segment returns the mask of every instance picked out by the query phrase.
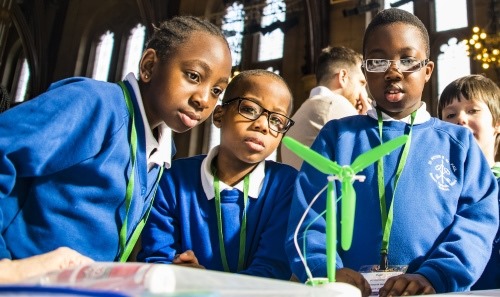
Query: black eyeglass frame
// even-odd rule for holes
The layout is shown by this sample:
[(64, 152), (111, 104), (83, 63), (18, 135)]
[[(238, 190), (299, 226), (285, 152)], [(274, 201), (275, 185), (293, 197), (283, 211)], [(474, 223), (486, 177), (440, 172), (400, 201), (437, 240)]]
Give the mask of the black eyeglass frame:
[[(234, 102), (238, 101), (238, 113), (242, 116), (249, 120), (255, 121), (256, 120), (261, 117), (264, 113), (267, 113), (267, 116), (266, 116), (268, 124), (269, 129), (282, 134), (286, 133), (295, 123), (291, 118), (280, 113), (274, 112), (269, 111), (253, 100), (249, 98), (243, 97), (237, 97), (230, 99), (225, 102), (222, 103), (221, 106), (226, 106)], [(240, 112), (240, 107), (242, 100), (246, 100), (251, 102), (255, 104), (261, 108), (262, 112), (255, 118), (249, 118), (245, 115)], [(270, 121), (270, 116), (271, 114), (275, 114), (283, 117), (287, 119), (287, 123), (285, 127), (282, 131), (279, 131), (273, 128), (269, 121)]]
[[(399, 67), (396, 63), (397, 68), (402, 72), (409, 73), (411, 73), (419, 71), (429, 63), (430, 59), (428, 58), (421, 60), (405, 58), (403, 59), (392, 60), (388, 59), (366, 59), (362, 61), (362, 66), (367, 72), (374, 73), (383, 73), (387, 71), (391, 66), (393, 61), (397, 63), (399, 60), (399, 66), (400, 64), (401, 65), (400, 61), (405, 60), (412, 60), (419, 61), (417, 62), (419, 63), (414, 66), (418, 65), (419, 67), (418, 69), (412, 70), (401, 70), (400, 66)], [(389, 63), (386, 69), (382, 71), (375, 71), (369, 70), (366, 66), (366, 64), (368, 60), (381, 60), (388, 61)]]

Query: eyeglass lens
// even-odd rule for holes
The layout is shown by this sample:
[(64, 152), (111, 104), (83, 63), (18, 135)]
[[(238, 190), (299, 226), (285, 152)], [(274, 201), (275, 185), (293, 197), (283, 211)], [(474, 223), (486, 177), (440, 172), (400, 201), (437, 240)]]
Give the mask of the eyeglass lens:
[(276, 113), (270, 112), (251, 100), (244, 99), (240, 99), (239, 108), (238, 112), (247, 119), (254, 120), (258, 119), (264, 112), (268, 113), (267, 117), (269, 126), (269, 128), (277, 132), (286, 132), (289, 126), (289, 120), (286, 116)]
[(366, 71), (375, 72), (385, 72), (391, 65), (391, 63), (395, 63), (399, 70), (406, 72), (414, 72), (420, 70), (425, 63), (426, 60), (420, 61), (421, 60), (409, 59), (392, 60), (380, 59), (369, 59), (365, 60)]

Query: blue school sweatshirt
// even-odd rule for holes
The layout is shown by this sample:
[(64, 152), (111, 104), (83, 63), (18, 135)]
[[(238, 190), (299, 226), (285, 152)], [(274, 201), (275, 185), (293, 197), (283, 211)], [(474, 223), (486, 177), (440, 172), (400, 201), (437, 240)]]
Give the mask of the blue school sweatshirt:
[[(215, 199), (208, 199), (203, 189), (200, 167), (206, 155), (174, 160), (171, 168), (165, 171), (161, 181), (154, 207), (142, 235), (142, 250), (137, 257), (139, 261), (158, 263), (171, 263), (175, 255), (188, 250), (193, 250), (198, 260), (206, 269), (224, 271), (221, 259), (215, 205)], [(248, 197), (246, 242), (243, 270), (237, 271), (239, 251), (239, 238), (243, 205), (243, 193), (237, 189), (222, 190), (221, 195), (222, 222), (226, 255), (230, 272), (237, 272), (243, 274), (287, 280), (292, 276), (284, 248), (288, 217), (294, 182), (297, 171), (291, 166), (270, 161), (263, 161), (265, 165), (265, 174), (258, 197)], [(260, 185), (250, 183), (250, 189)]]
[[(490, 258), (493, 239), (498, 229), (498, 184), (472, 134), (466, 128), (444, 122), (435, 118), (413, 125), (409, 155), (395, 190), (394, 178), (402, 150), (397, 149), (383, 158), (384, 166), (386, 205), (388, 211), (394, 196), (394, 218), (390, 235), (388, 254), (389, 265), (408, 265), (407, 273), (417, 273), (427, 278), (438, 293), (470, 290), (471, 286), (480, 276)], [(373, 163), (358, 174), (367, 176), (365, 182), (354, 182), (357, 198), (352, 246), (347, 252), (337, 247), (339, 261), (336, 266), (350, 268), (357, 271), (364, 265), (379, 265), (383, 233), (377, 177), (377, 164)], [(341, 165), (349, 165), (360, 155), (381, 143), (377, 119), (369, 116), (355, 116), (329, 122), (323, 128), (311, 148)], [(327, 183), (327, 176), (304, 162), (298, 176), (291, 211), (286, 249), (294, 273), (304, 282), (307, 278), (304, 267), (293, 244), (293, 233), (309, 202)], [(326, 277), (326, 257), (325, 232), (326, 226), (324, 217), (313, 221), (325, 208), (326, 197), (324, 193), (313, 206), (300, 229), (299, 243), (305, 235), (308, 266), (315, 277)], [(410, 124), (395, 120), (383, 122), (383, 142), (408, 133)], [(312, 222), (309, 232), (304, 235), (304, 228)], [(337, 218), (340, 227), (341, 214)]]
[[(8, 110), (0, 115), (0, 258), (20, 259), (50, 251), (62, 246), (67, 246), (97, 261), (115, 261), (120, 254), (119, 233), (126, 216), (125, 193), (131, 170), (131, 153), (130, 144), (131, 118), (127, 108), (123, 92), (118, 84), (78, 77), (63, 80), (53, 84), (48, 91), (35, 98)], [(135, 122), (138, 137), (137, 156), (132, 202), (128, 215), (127, 239), (141, 219), (152, 199), (159, 170), (157, 165), (148, 173), (146, 164), (145, 129), (131, 84), (126, 82), (134, 104)]]

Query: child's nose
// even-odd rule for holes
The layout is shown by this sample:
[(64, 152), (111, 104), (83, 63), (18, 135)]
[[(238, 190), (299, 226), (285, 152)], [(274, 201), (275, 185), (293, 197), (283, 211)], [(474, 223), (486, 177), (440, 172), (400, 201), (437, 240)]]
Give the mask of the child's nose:
[(268, 125), (269, 125), (268, 118), (269, 114), (265, 111), (255, 120), (254, 121), (254, 128), (260, 130), (264, 132), (267, 132), (269, 128)]
[(398, 67), (396, 62), (391, 62), (391, 63), (386, 71), (384, 75), (386, 80), (401, 80), (403, 76), (403, 74)]
[(210, 107), (209, 103), (211, 98), (210, 97), (210, 88), (204, 88), (200, 90), (197, 93), (192, 96), (192, 101), (198, 109), (206, 109)]
[(467, 125), (467, 116), (464, 112), (460, 112), (457, 117), (457, 124), (460, 125)]

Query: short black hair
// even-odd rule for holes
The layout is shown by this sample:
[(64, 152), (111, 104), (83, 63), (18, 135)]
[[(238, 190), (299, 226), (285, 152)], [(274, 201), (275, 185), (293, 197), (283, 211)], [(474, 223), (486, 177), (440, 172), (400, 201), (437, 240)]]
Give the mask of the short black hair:
[(390, 25), (396, 23), (401, 23), (413, 26), (418, 29), (421, 38), (423, 42), (425, 47), (425, 51), (427, 58), (430, 56), (430, 44), (429, 37), (427, 29), (420, 19), (411, 13), (407, 11), (401, 9), (395, 8), (389, 8), (381, 11), (376, 15), (366, 28), (363, 40), (363, 55), (365, 55), (366, 41), (372, 32), (378, 27)]
[(315, 72), (317, 84), (319, 84), (325, 80), (330, 80), (341, 68), (352, 69), (356, 67), (362, 63), (362, 55), (350, 48), (342, 46), (337, 46), (333, 47), (329, 46), (322, 50), (318, 58), (316, 70)]
[(226, 43), (229, 49), (229, 45), (220, 28), (206, 20), (192, 16), (176, 16), (168, 20), (162, 22), (158, 27), (153, 25), (154, 32), (150, 38), (146, 43), (146, 49), (151, 48), (155, 50), (160, 60), (165, 61), (170, 54), (182, 43), (191, 36), (192, 32), (204, 32), (214, 36), (218, 37)]
[(250, 70), (246, 70), (239, 73), (232, 78), (225, 91), (223, 96), (222, 103), (227, 101), (233, 99), (234, 93), (240, 87), (240, 83), (244, 80), (250, 77), (255, 76), (266, 76), (270, 78), (268, 79), (273, 79), (282, 82), (287, 89), (290, 94), (290, 104), (289, 111), (293, 110), (293, 97), (292, 92), (289, 86), (285, 80), (279, 75), (271, 71), (263, 69), (254, 69)]

